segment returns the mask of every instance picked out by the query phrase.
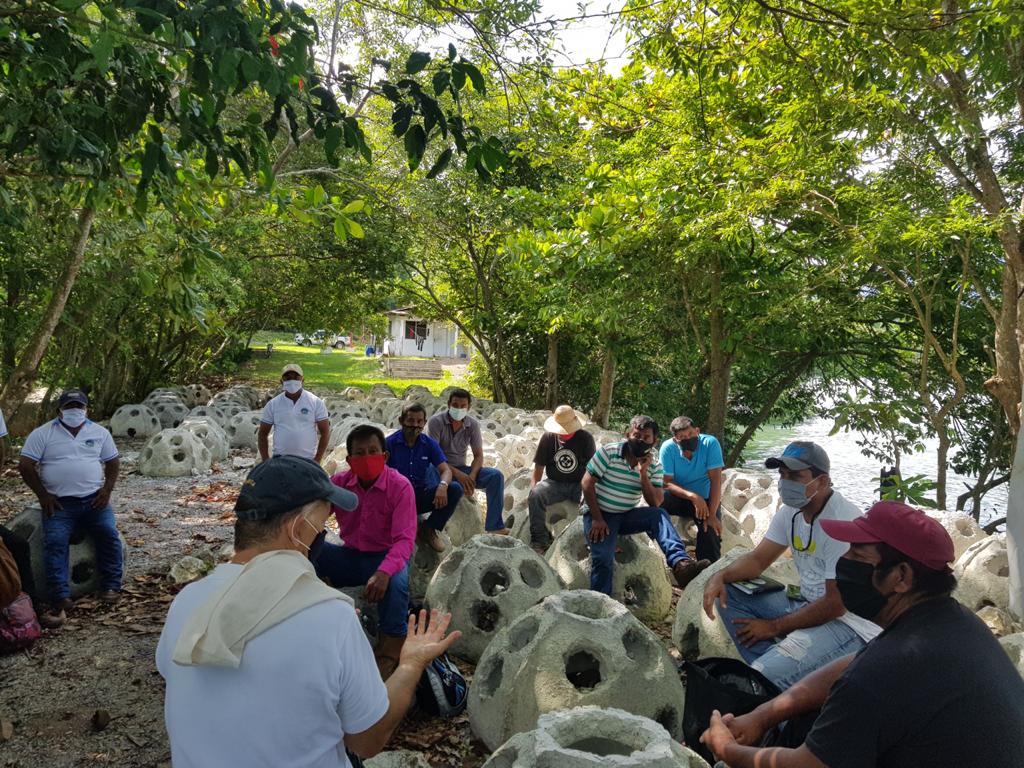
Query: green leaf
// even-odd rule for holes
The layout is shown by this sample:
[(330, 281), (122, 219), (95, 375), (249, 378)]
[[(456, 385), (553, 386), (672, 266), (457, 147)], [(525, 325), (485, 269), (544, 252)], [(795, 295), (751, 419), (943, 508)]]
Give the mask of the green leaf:
[(346, 221), (343, 216), (339, 216), (334, 219), (333, 225), (333, 229), (336, 236), (340, 241), (345, 242), (348, 236), (348, 232), (346, 226)]
[(457, 56), (457, 52), (453, 43), (449, 43), (448, 48), (448, 58), (449, 62), (453, 62)]
[(211, 179), (217, 176), (218, 169), (218, 156), (216, 148), (212, 146), (208, 146), (205, 155), (205, 171)]
[(453, 151), (449, 146), (440, 154), (426, 176), (427, 179), (433, 179), (435, 178), (446, 169), (453, 155)]
[(314, 220), (310, 214), (295, 205), (290, 205), (287, 210), (300, 222), (306, 224), (312, 224)]
[(497, 170), (503, 164), (504, 158), (504, 154), (502, 151), (491, 144), (487, 143), (482, 145), (482, 156), (484, 164), (490, 172)]
[(365, 207), (365, 201), (361, 199), (356, 199), (348, 203), (342, 210), (343, 213), (348, 214), (360, 213)]
[(433, 89), (435, 96), (439, 95), (449, 87), (450, 81), (450, 73), (446, 70), (440, 70), (434, 74), (432, 81)]
[(468, 62), (463, 62), (462, 65), (471, 82), (474, 89), (481, 95), (485, 95), (486, 91), (486, 85), (482, 74), (476, 66)]
[(332, 125), (326, 129), (324, 142), (325, 152), (328, 158), (332, 163), (336, 161), (336, 154), (342, 139), (342, 129), (336, 125)]
[(410, 171), (415, 171), (421, 161), (426, 145), (426, 135), (422, 125), (416, 124), (406, 133), (404, 143), (409, 164)]
[(405, 67), (406, 74), (414, 74), (419, 72), (424, 69), (431, 60), (431, 56), (428, 52), (414, 51), (408, 58)]
[(346, 224), (348, 228), (349, 234), (358, 239), (362, 239), (364, 236), (364, 231), (362, 226), (357, 222), (346, 218)]
[(115, 40), (112, 34), (104, 31), (90, 48), (91, 52), (96, 62), (97, 69), (101, 72), (106, 71), (109, 65), (109, 60), (115, 46)]
[(322, 185), (317, 185), (312, 191), (312, 202), (314, 206), (320, 206), (326, 198), (326, 192)]

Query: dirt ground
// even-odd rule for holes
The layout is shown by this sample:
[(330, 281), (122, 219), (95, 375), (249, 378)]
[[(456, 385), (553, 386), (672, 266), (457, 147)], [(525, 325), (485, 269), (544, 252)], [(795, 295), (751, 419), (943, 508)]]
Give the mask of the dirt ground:
[[(233, 503), (247, 468), (233, 467), (233, 462), (252, 458), (250, 453), (236, 452), (207, 476), (167, 479), (136, 475), (134, 459), (143, 443), (118, 440), (123, 455), (121, 476), (112, 500), (119, 528), (128, 543), (123, 600), (111, 607), (87, 598), (78, 601), (64, 628), (48, 632), (28, 651), (0, 657), (0, 765), (4, 768), (65, 768), (104, 765), (144, 768), (170, 766), (170, 751), (163, 721), (163, 682), (155, 667), (154, 655), (167, 607), (180, 587), (169, 580), (167, 571), (185, 554), (216, 562), (232, 539)], [(401, 726), (388, 749), (407, 748), (424, 754), (433, 766), (480, 766), (488, 751), (473, 738), (466, 715), (450, 721), (413, 712)], [(0, 474), (0, 522), (11, 518), (35, 500), (24, 486), (10, 462)], [(669, 621), (652, 627), (668, 646)], [(469, 678), (472, 666), (460, 665)], [(4, 741), (9, 726), (14, 732)]]

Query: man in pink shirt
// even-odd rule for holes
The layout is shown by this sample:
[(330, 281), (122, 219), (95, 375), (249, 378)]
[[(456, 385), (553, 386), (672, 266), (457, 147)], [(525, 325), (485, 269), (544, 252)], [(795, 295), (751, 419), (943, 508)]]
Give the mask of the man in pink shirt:
[(346, 444), (350, 469), (332, 476), (331, 483), (355, 493), (359, 505), (350, 512), (333, 507), (343, 545), (339, 546), (324, 541), (322, 536), (311, 546), (310, 557), (318, 575), (336, 587), (353, 587), (365, 585), (362, 596), (368, 602), (378, 604), (379, 634), (375, 655), (383, 678), (387, 678), (395, 669), (406, 636), (409, 604), (408, 563), (412, 554), (417, 528), (415, 497), (412, 485), (402, 474), (386, 465), (385, 437), (379, 428), (362, 424), (348, 434)]

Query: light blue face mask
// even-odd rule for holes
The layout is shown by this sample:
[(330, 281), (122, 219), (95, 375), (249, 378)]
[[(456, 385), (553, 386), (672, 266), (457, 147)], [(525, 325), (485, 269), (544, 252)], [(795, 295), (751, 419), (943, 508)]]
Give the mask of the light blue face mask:
[(461, 421), (468, 415), (469, 409), (467, 408), (457, 408), (449, 407), (448, 410), (450, 417), (455, 421)]
[(86, 410), (79, 408), (69, 408), (61, 411), (60, 419), (67, 427), (76, 428), (84, 424), (86, 417)]
[(818, 492), (816, 491), (810, 496), (806, 496), (806, 487), (815, 481), (813, 479), (806, 484), (790, 479), (780, 479), (778, 482), (778, 487), (781, 500), (785, 505), (798, 509), (804, 508)]

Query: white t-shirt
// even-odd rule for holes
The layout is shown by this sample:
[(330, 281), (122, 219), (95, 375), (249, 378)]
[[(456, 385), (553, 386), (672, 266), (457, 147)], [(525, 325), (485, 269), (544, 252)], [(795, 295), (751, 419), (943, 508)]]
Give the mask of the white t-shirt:
[[(861, 511), (835, 490), (812, 525), (808, 524), (800, 510), (783, 504), (775, 514), (766, 533), (765, 539), (789, 548), (800, 577), (801, 596), (810, 603), (826, 595), (826, 580), (834, 580), (836, 576), (836, 562), (849, 550), (849, 543), (834, 540), (826, 534), (818, 522), (823, 519), (852, 520), (862, 515)], [(876, 624), (847, 612), (837, 619), (846, 624), (867, 642), (882, 631)]]
[(315, 423), (329, 419), (324, 401), (303, 388), (295, 402), (291, 401), (283, 392), (270, 400), (262, 411), (261, 418), (262, 423), (273, 425), (273, 455), (292, 455), (314, 460), (319, 437)]
[(364, 732), (384, 716), (390, 704), (369, 644), (352, 606), (340, 600), (322, 602), (303, 610), (247, 642), (239, 668), (178, 665), (172, 660), (176, 641), (191, 614), (236, 576), (243, 566), (231, 563), (218, 566), (210, 575), (184, 588), (172, 603), (156, 652), (156, 667), (166, 681), (165, 718), (174, 768), (216, 768), (234, 766), (277, 768), (350, 768), (343, 742), (344, 734)]
[(110, 432), (105, 428), (89, 419), (85, 422), (76, 435), (72, 435), (57, 418), (33, 430), (25, 441), (20, 455), (38, 462), (40, 478), (46, 491), (55, 496), (85, 497), (95, 493), (104, 485), (103, 463), (118, 458), (119, 453)]
[(2, 410), (0, 410), (0, 438), (6, 437), (8, 434), (8, 428), (7, 428)]

